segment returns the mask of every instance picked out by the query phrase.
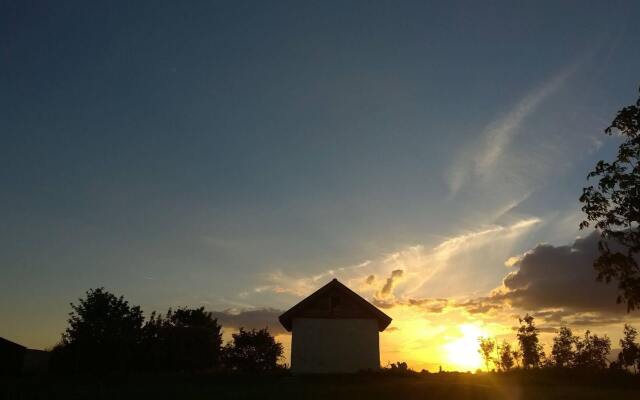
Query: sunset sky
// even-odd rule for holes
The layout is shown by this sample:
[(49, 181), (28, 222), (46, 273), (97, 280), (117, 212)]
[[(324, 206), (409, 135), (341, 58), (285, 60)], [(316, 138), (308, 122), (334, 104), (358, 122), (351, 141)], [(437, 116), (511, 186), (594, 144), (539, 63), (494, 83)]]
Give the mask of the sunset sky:
[(474, 370), (481, 365), (474, 347), (480, 334), (514, 341), (518, 315), (533, 312), (547, 342), (560, 324), (610, 334), (615, 349), (624, 321), (640, 325), (640, 314), (615, 303), (616, 287), (596, 283), (591, 263), (597, 252), (597, 236), (577, 229), (582, 217), (578, 200), (586, 175), (598, 159), (611, 159), (619, 142), (602, 134), (618, 109), (635, 101), (640, 83), (640, 2), (559, 2), (293, 1), (89, 2), (1, 1), (0, 10), (0, 336), (38, 349), (55, 345), (65, 327), (69, 304), (90, 288), (103, 286), (149, 312), (182, 306), (203, 306), (216, 313), (229, 335), (237, 326), (269, 327), (287, 347), (290, 339), (276, 320), (277, 315), (335, 277), (372, 302), (395, 320), (381, 336), (381, 362), (407, 361), (412, 368)]

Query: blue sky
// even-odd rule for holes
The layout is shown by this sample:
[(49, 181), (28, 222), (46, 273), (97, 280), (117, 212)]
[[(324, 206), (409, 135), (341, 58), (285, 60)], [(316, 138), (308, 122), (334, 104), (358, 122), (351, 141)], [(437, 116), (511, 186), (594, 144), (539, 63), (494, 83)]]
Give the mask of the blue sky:
[[(619, 108), (636, 100), (640, 68), (638, 3), (630, 2), (323, 2), (36, 2), (4, 1), (0, 6), (1, 45), (0, 80), (0, 272), (0, 335), (38, 348), (56, 343), (64, 326), (68, 305), (90, 287), (105, 286), (149, 311), (182, 305), (204, 305), (213, 310), (271, 308), (285, 309), (334, 275), (356, 287), (364, 276), (385, 277), (399, 267), (408, 279), (393, 292), (396, 299), (409, 296), (466, 298), (485, 295), (503, 281), (506, 260), (540, 244), (567, 245), (574, 241), (580, 216), (578, 199), (588, 171), (597, 160), (612, 157), (617, 142), (601, 133)], [(437, 253), (458, 240), (477, 237), (482, 241)]]

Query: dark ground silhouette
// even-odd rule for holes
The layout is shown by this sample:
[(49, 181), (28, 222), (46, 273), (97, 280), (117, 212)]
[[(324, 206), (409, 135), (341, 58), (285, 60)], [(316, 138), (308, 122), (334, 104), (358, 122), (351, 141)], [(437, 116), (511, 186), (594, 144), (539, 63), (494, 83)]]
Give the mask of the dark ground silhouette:
[(379, 373), (297, 377), (286, 374), (254, 375), (165, 374), (113, 375), (99, 378), (83, 376), (58, 378), (44, 377), (21, 378), (10, 381), (0, 381), (0, 392), (8, 399), (70, 399), (195, 399), (360, 399), (476, 399), (632, 399), (640, 397), (640, 379), (636, 376), (608, 370), (594, 373), (578, 372), (569, 370), (552, 372), (543, 369), (527, 371), (518, 370), (506, 373), (451, 373), (413, 374)]

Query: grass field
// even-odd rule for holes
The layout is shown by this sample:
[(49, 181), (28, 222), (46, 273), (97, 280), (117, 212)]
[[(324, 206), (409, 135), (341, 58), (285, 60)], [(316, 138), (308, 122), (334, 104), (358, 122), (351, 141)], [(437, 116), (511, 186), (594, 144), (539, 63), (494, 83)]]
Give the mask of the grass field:
[(518, 399), (640, 399), (640, 378), (629, 376), (613, 376), (604, 374), (590, 375), (565, 374), (561, 376), (546, 374), (465, 374), (445, 373), (408, 376), (399, 376), (376, 374), (345, 376), (320, 376), (316, 377), (270, 376), (252, 377), (248, 376), (176, 375), (151, 375), (103, 378), (24, 378), (4, 379), (0, 385), (0, 398), (9, 400), (16, 399), (242, 399), (363, 399)]

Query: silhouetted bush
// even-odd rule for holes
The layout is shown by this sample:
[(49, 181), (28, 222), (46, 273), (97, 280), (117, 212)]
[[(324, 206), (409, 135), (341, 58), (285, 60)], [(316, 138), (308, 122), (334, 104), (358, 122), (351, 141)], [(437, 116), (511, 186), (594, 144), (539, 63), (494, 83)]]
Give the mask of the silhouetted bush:
[(607, 357), (611, 349), (611, 343), (607, 335), (600, 337), (587, 330), (583, 339), (576, 339), (576, 351), (573, 363), (574, 367), (586, 369), (604, 369), (608, 366)]
[(283, 348), (281, 344), (276, 342), (273, 336), (269, 333), (267, 328), (256, 330), (245, 330), (241, 327), (239, 332), (232, 335), (232, 342), (227, 344), (224, 349), (223, 356), (225, 366), (229, 369), (242, 372), (255, 373), (277, 370), (284, 367), (278, 364), (283, 355)]
[(103, 372), (128, 370), (133, 364), (134, 358), (140, 342), (144, 316), (139, 306), (131, 306), (123, 297), (117, 297), (101, 288), (86, 291), (86, 298), (80, 299), (77, 305), (71, 303), (72, 311), (69, 315), (68, 326), (62, 337), (61, 343), (56, 346), (52, 353), (52, 368), (59, 370), (83, 372)]
[(153, 313), (143, 328), (141, 351), (142, 368), (147, 370), (180, 371), (193, 371), (211, 369), (219, 366), (222, 342), (221, 327), (211, 314), (202, 307), (195, 309), (182, 308), (175, 311), (169, 310), (164, 317)]
[[(379, 371), (382, 375), (401, 376), (418, 376), (419, 373), (410, 368), (406, 362), (402, 362), (398, 361), (398, 362), (388, 364), (387, 367), (383, 368)], [(424, 369), (422, 373), (426, 372)]]
[(395, 363), (390, 363), (388, 367), (389, 370), (402, 371), (408, 371), (409, 369), (408, 364), (405, 362), (401, 362), (399, 361)]
[(66, 372), (99, 373), (119, 371), (124, 372), (134, 370), (163, 371), (198, 371), (207, 370), (219, 367), (222, 341), (221, 328), (210, 312), (206, 312), (203, 307), (195, 309), (182, 308), (175, 311), (169, 310), (163, 317), (154, 312), (146, 323), (140, 307), (131, 305), (122, 297), (117, 297), (102, 288), (87, 290), (85, 299), (79, 299), (78, 305), (71, 304), (72, 309), (66, 330), (60, 343), (53, 348), (50, 366), (53, 372)]

